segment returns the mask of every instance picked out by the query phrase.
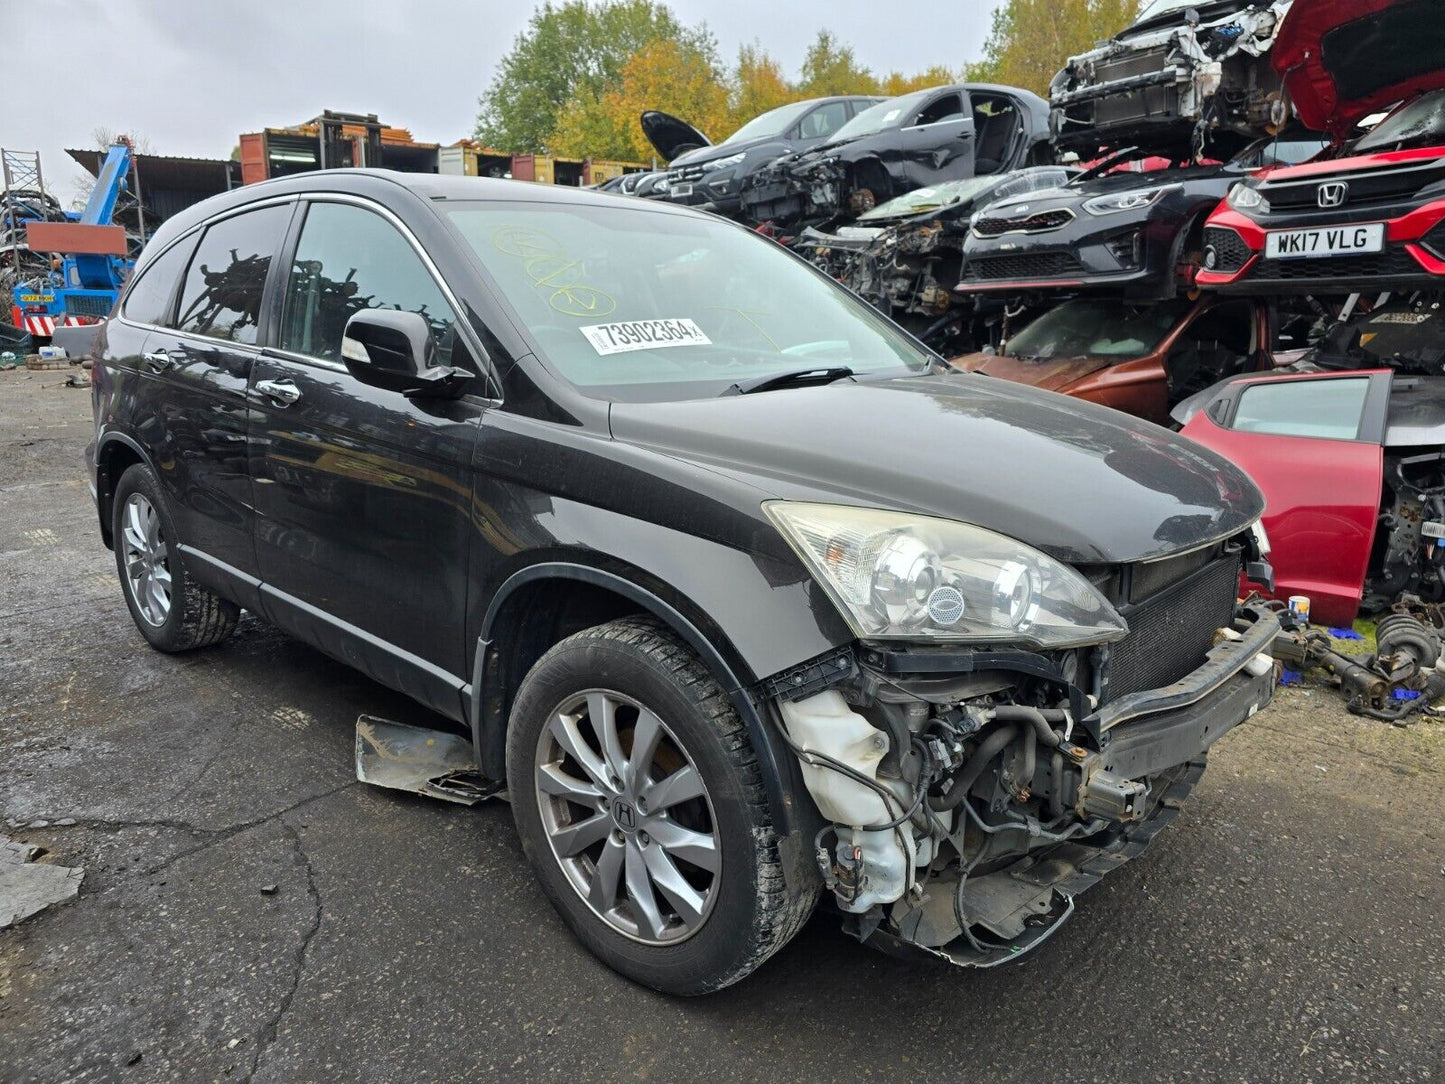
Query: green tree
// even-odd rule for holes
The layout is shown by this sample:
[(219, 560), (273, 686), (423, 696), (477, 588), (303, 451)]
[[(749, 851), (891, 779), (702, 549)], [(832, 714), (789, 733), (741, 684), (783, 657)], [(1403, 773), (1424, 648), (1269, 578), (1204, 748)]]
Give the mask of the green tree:
[(853, 48), (840, 42), (830, 30), (822, 29), (805, 55), (799, 83), (796, 89), (800, 98), (807, 98), (846, 94), (865, 94), (878, 92), (878, 81), (870, 70), (858, 63)]
[(755, 42), (740, 48), (737, 63), (729, 81), (729, 91), (731, 122), (729, 131), (734, 130), (753, 118), (799, 98), (799, 93), (792, 87), (782, 71), (781, 65)]
[(562, 4), (543, 3), (498, 66), (491, 84), (480, 100), (475, 136), (487, 145), (515, 152), (544, 152), (566, 106), (574, 101), (595, 102), (616, 83), (625, 62), (650, 43), (669, 40), (705, 49), (713, 48), (706, 28), (684, 28), (665, 5), (648, 0), (566, 0)]
[(1140, 0), (1009, 0), (994, 11), (991, 33), (984, 46), (984, 59), (965, 68), (970, 81), (992, 82), (1021, 87), (1046, 95), (1051, 81), (1068, 57), (1087, 51), (1130, 24), (1139, 12)]

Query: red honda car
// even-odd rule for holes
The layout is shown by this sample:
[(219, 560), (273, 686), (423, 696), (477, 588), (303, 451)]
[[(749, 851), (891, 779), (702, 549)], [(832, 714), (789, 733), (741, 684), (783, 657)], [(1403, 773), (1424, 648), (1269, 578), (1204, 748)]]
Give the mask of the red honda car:
[[(1309, 128), (1332, 133), (1336, 146), (1323, 157), (1302, 165), (1262, 171), (1236, 185), (1207, 221), (1199, 285), (1228, 292), (1310, 292), (1445, 287), (1445, 0), (1319, 0), (1294, 6), (1279, 33), (1271, 57), (1300, 118)], [(1393, 111), (1367, 134), (1350, 143), (1348, 137), (1366, 117), (1392, 107)]]

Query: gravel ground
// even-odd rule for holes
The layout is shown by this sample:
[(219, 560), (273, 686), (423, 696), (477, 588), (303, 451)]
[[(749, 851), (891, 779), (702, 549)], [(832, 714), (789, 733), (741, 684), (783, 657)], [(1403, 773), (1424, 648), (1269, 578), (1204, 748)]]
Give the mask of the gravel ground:
[(530, 879), (503, 804), (467, 810), (369, 789), (353, 781), (352, 730), (359, 712), (426, 724), (427, 712), (249, 618), (223, 647), (177, 658), (152, 652), (133, 629), (96, 527), (79, 457), (89, 431), (89, 396), (54, 373), (1, 373), (0, 386), (0, 835), (49, 848), (45, 860), (86, 868), (80, 897), (0, 933), (0, 1078), (6, 1081), (199, 1080), (715, 1079), (1244, 1080), (1436, 1080), (1445, 1077), (1445, 800), (1445, 723), (1424, 719), (1406, 730), (1352, 718), (1328, 690), (1284, 690), (1273, 707), (1223, 740), (1182, 816), (1145, 854), (1081, 898), (1075, 918), (1027, 962), (985, 973), (889, 959), (849, 940), (823, 915), (750, 980), (706, 1000), (672, 1001), (628, 985), (574, 943)]

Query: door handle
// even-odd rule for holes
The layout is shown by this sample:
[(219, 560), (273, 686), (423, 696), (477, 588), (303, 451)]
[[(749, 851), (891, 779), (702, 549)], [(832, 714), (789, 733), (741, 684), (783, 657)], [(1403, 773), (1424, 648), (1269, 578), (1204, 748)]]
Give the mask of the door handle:
[(256, 391), (279, 405), (289, 405), (299, 400), (302, 394), (299, 388), (293, 383), (288, 381), (264, 380), (256, 383)]
[(142, 360), (148, 368), (157, 373), (166, 371), (175, 367), (179, 364), (178, 360), (172, 357), (166, 349), (142, 353)]

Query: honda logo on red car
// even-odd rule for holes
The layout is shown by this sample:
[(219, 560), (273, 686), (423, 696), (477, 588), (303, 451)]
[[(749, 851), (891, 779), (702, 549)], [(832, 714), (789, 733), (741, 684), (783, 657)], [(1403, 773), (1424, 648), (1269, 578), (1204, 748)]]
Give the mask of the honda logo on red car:
[(1335, 208), (1344, 205), (1348, 196), (1349, 187), (1347, 183), (1342, 181), (1322, 183), (1317, 190), (1317, 203), (1322, 208)]

